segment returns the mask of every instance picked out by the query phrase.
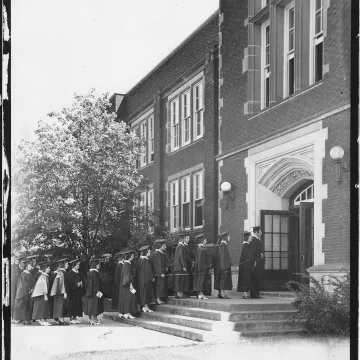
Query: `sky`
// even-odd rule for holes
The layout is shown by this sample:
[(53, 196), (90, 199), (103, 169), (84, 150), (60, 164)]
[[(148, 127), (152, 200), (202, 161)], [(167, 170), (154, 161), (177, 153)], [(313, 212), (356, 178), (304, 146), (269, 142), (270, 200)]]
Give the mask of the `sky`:
[(59, 111), (62, 107), (71, 105), (74, 93), (85, 94), (91, 88), (95, 88), (98, 93), (126, 93), (211, 15), (218, 9), (219, 0), (66, 0), (59, 1), (48, 0), (11, 0), (11, 99), (12, 143), (16, 144), (23, 138), (31, 139), (40, 119), (46, 119), (46, 114), (52, 111)]

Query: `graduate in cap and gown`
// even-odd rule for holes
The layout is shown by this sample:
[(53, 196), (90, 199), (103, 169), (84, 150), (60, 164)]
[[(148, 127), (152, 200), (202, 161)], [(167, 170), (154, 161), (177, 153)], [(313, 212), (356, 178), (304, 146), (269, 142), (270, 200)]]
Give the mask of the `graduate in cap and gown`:
[(255, 258), (254, 269), (252, 273), (251, 284), (252, 284), (250, 294), (251, 298), (262, 298), (259, 293), (260, 287), (262, 283), (263, 272), (265, 260), (262, 248), (261, 238), (262, 232), (261, 227), (256, 226), (252, 228), (252, 234), (251, 232), (252, 237), (251, 246), (253, 254)]
[(218, 297), (224, 299), (230, 299), (226, 295), (225, 290), (232, 290), (233, 286), (232, 287), (231, 259), (228, 247), (228, 243), (230, 240), (230, 236), (227, 231), (220, 235), (221, 237), (221, 242), (219, 246), (220, 264), (220, 293)]
[(32, 276), (30, 272), (32, 268), (32, 264), (30, 260), (26, 259), (24, 262), (25, 269), (20, 275), (18, 280), (17, 289), (15, 297), (14, 314), (14, 320), (19, 322), (20, 321), (24, 321), (24, 325), (32, 325), (31, 320), (32, 313), (31, 312), (31, 297), (33, 282)]
[(133, 286), (133, 282), (134, 278), (131, 267), (131, 263), (134, 258), (134, 254), (132, 251), (124, 252), (124, 264), (122, 268), (121, 273), (119, 292), (119, 300), (118, 307), (119, 317), (129, 318), (131, 319), (135, 317), (131, 314), (136, 314), (136, 297), (135, 295), (136, 291)]
[(189, 246), (190, 237), (187, 233), (184, 238), (184, 246), (186, 254), (187, 272), (186, 276), (184, 278), (184, 282), (183, 296), (186, 298), (190, 298), (189, 294), (184, 294), (191, 291), (193, 287), (193, 278), (192, 274), (194, 266), (194, 255), (191, 250)]
[(55, 278), (52, 285), (51, 293), (51, 297), (53, 297), (53, 318), (58, 325), (68, 325), (64, 318), (67, 314), (65, 304), (67, 300), (68, 294), (68, 288), (67, 279), (65, 278), (66, 268), (68, 265), (67, 259), (64, 258), (58, 261), (58, 265)]
[(38, 320), (41, 326), (49, 326), (53, 325), (46, 321), (50, 318), (49, 303), (49, 285), (50, 263), (43, 263), (38, 265), (42, 268), (41, 274), (38, 278), (31, 296), (33, 298), (34, 302), (32, 316), (33, 319)]
[(70, 261), (69, 260), (69, 264), (72, 268), (67, 276), (69, 292), (68, 301), (68, 314), (70, 318), (70, 324), (79, 324), (82, 322), (76, 319), (83, 316), (83, 312), (82, 297), (85, 291), (85, 285), (83, 277), (79, 271), (80, 265), (80, 259), (75, 259)]
[(202, 233), (195, 238), (198, 243), (198, 248), (196, 253), (194, 269), (195, 274), (194, 277), (194, 290), (198, 292), (197, 299), (209, 299), (203, 294), (209, 290), (210, 266), (206, 247), (205, 246), (207, 243), (207, 241)]
[(185, 279), (187, 275), (187, 258), (186, 249), (184, 244), (185, 238), (185, 234), (181, 234), (180, 237), (179, 242), (175, 250), (174, 261), (174, 267), (173, 271), (174, 275), (173, 282), (173, 287), (175, 294), (175, 298), (182, 299), (186, 298), (183, 292), (187, 290), (185, 287), (186, 286)]
[(85, 302), (85, 314), (89, 316), (89, 325), (99, 325), (101, 324), (97, 317), (100, 313), (101, 309), (101, 305), (100, 302), (103, 295), (101, 291), (100, 276), (99, 272), (100, 264), (100, 259), (92, 259), (90, 262), (90, 269), (88, 273), (86, 281)]
[(121, 251), (118, 255), (118, 260), (115, 271), (114, 280), (114, 291), (113, 295), (112, 304), (113, 309), (117, 309), (118, 307), (119, 296), (120, 286), (121, 272), (124, 262), (123, 257), (124, 259), (124, 255)]
[(149, 304), (153, 301), (154, 297), (153, 290), (153, 286), (154, 278), (153, 269), (149, 259), (150, 251), (150, 247), (151, 246), (147, 245), (140, 248), (140, 258), (137, 267), (136, 275), (137, 279), (137, 286), (138, 302), (141, 307), (143, 312), (154, 312), (149, 308)]
[(252, 238), (250, 232), (244, 232), (243, 244), (240, 257), (239, 266), (238, 280), (237, 289), (238, 292), (242, 292), (242, 297), (247, 300), (250, 296), (251, 284), (251, 279), (252, 273), (254, 266), (254, 257), (252, 251), (251, 244)]
[[(14, 317), (14, 309), (16, 296), (18, 281), (19, 278), (24, 269), (24, 262), (25, 258), (24, 257), (20, 258), (13, 257), (12, 260), (13, 260), (13, 264), (11, 266), (11, 301), (10, 305), (11, 315), (12, 320)], [(17, 323), (20, 321), (18, 320), (17, 321), (13, 321)]]
[(166, 251), (166, 245), (165, 240), (161, 239), (157, 239), (154, 244), (156, 248), (152, 258), (152, 264), (155, 278), (154, 287), (154, 292), (157, 305), (164, 304), (164, 303), (161, 299), (167, 298), (168, 295), (167, 290), (167, 284), (166, 269), (167, 267), (165, 251)]

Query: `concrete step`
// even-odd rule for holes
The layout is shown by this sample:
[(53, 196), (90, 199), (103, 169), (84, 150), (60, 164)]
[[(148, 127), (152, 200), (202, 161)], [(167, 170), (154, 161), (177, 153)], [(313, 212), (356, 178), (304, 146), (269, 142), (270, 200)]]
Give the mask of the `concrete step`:
[(248, 311), (236, 312), (230, 313), (229, 321), (236, 322), (247, 320), (291, 320), (296, 315), (297, 311), (295, 309), (291, 310), (282, 310), (264, 311), (260, 310), (254, 311)]
[(291, 291), (260, 291), (260, 296), (262, 296), (265, 298), (280, 298), (291, 299), (295, 299), (296, 295), (296, 293)]
[(186, 299), (176, 299), (172, 297), (169, 297), (166, 302), (170, 305), (193, 308), (198, 308), (216, 311), (234, 312), (241, 311), (259, 311), (289, 310), (293, 310), (295, 309), (291, 303), (291, 299), (241, 299), (237, 298), (225, 299), (212, 298), (208, 300)]
[(232, 322), (226, 321), (218, 321), (188, 317), (188, 316), (175, 315), (163, 312), (144, 313), (142, 312), (140, 316), (141, 318), (150, 319), (161, 322), (173, 324), (182, 326), (194, 329), (198, 329), (206, 331), (212, 331), (231, 332), (235, 330), (236, 324)]
[(243, 338), (257, 338), (261, 337), (261, 338), (265, 337), (270, 336), (273, 338), (275, 336), (281, 336), (282, 339), (285, 340), (287, 335), (300, 334), (304, 332), (305, 331), (302, 328), (296, 329), (276, 330), (276, 331), (272, 330), (258, 331), (260, 330), (252, 331), (246, 331), (240, 332), (240, 337)]
[(235, 331), (242, 332), (250, 332), (254, 331), (259, 332), (275, 332), (289, 330), (295, 330), (300, 331), (304, 328), (298, 321), (284, 320), (249, 320), (235, 323)]

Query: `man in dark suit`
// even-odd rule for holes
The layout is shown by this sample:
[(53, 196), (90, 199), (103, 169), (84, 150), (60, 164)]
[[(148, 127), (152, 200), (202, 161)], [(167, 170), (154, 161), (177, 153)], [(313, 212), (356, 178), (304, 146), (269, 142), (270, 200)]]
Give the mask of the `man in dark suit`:
[(263, 248), (261, 241), (262, 229), (258, 226), (253, 227), (251, 234), (252, 238), (251, 247), (255, 262), (254, 265), (255, 265), (251, 275), (251, 289), (250, 294), (251, 298), (262, 298), (259, 293), (260, 287), (262, 283), (263, 272), (265, 259), (264, 257)]

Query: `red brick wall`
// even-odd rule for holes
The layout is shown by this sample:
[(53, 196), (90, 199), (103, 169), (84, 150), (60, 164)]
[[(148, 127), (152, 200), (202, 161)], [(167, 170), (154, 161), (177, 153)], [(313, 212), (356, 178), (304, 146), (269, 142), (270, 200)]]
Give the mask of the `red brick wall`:
[(323, 127), (328, 129), (328, 139), (326, 142), (326, 148), (325, 157), (323, 160), (323, 183), (328, 185), (328, 198), (323, 200), (323, 223), (325, 223), (325, 237), (323, 240), (323, 251), (325, 254), (325, 263), (329, 263), (350, 262), (350, 172), (343, 173), (343, 181), (339, 184), (335, 179), (335, 171), (334, 166), (329, 154), (332, 147), (337, 146), (341, 146), (345, 152), (344, 159), (350, 167), (350, 111), (346, 111), (331, 117), (323, 121)]

